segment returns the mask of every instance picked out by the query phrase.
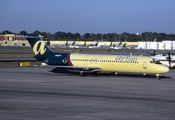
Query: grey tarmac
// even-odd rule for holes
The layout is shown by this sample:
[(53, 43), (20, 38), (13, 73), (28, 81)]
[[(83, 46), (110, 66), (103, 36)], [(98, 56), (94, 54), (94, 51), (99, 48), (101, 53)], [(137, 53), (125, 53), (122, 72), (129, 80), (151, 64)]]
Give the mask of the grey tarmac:
[(154, 75), (148, 75), (144, 76), (140, 74), (122, 74), (115, 75), (111, 73), (102, 73), (98, 76), (94, 76), (89, 73), (84, 77), (80, 77), (78, 72), (74, 72), (58, 70), (57, 72), (49, 72), (53, 69), (50, 67), (5, 67), (0, 69), (0, 120), (39, 120), (37, 119), (46, 120), (104, 120), (108, 119), (113, 120), (175, 120), (175, 69), (171, 69), (170, 72), (163, 75), (161, 79), (157, 80)]

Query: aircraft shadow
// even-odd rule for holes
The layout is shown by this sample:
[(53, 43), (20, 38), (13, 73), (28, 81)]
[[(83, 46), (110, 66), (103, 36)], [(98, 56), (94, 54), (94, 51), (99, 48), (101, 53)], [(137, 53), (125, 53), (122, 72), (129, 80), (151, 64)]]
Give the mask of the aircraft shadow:
[[(85, 74), (86, 72), (86, 76), (102, 77), (113, 77), (111, 76), (115, 77), (113, 76), (118, 77), (128, 77), (128, 78), (132, 77), (143, 78), (156, 78), (155, 75), (147, 75), (139, 74), (135, 73), (137, 74), (129, 73), (120, 73), (116, 75), (115, 73), (104, 72), (100, 72), (100, 74), (98, 75), (93, 75), (92, 72), (86, 71)], [(79, 76), (79, 71), (74, 70), (70, 70), (64, 69), (55, 68), (50, 71), (50, 72), (55, 73), (60, 73), (68, 75), (69, 75), (73, 76), (71, 75)], [(162, 75), (161, 78), (166, 79), (164, 78), (168, 79), (173, 77), (170, 77)]]

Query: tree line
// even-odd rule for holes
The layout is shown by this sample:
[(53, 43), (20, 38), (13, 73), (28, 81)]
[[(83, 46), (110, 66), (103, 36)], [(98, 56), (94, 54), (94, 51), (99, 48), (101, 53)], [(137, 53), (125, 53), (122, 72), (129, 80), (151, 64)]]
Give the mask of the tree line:
[(36, 30), (32, 33), (27, 33), (27, 31), (20, 31), (19, 33), (15, 33), (8, 30), (4, 30), (6, 31), (0, 32), (0, 34), (15, 34), (22, 35), (31, 34), (35, 34), (42, 35), (44, 40), (53, 40), (57, 41), (62, 40), (66, 40), (89, 41), (120, 41), (125, 42), (123, 41), (129, 42), (146, 41), (154, 41), (171, 40), (175, 40), (175, 34), (158, 33), (156, 32), (144, 32), (140, 34), (136, 34), (124, 32), (122, 34), (112, 33), (103, 34), (99, 33), (98, 34), (92, 33), (86, 33), (82, 35), (79, 33), (63, 32), (59, 31), (52, 34), (49, 32), (42, 32), (38, 30)]

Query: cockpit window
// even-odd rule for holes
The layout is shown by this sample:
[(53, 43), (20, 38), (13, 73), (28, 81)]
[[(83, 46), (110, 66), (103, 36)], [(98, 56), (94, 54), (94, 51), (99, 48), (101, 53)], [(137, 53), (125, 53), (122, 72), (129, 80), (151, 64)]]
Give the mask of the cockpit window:
[(162, 63), (158, 60), (154, 59), (153, 58), (151, 62), (150, 60), (150, 63), (156, 64), (160, 64)]
[(155, 64), (163, 64), (161, 62), (157, 60), (156, 62), (155, 60)]

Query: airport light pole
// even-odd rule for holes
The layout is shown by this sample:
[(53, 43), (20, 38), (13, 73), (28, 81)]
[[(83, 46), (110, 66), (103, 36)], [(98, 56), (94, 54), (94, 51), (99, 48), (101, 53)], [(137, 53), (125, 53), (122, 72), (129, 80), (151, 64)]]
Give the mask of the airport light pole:
[(103, 41), (103, 34), (101, 34), (101, 41)]
[(125, 34), (125, 43), (128, 38)]
[(120, 41), (120, 33), (119, 35), (119, 43)]

